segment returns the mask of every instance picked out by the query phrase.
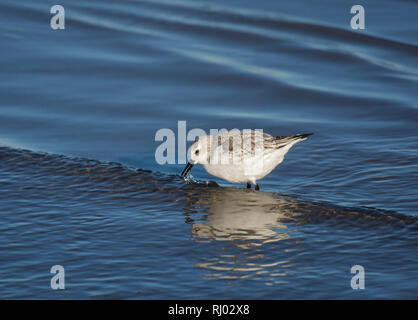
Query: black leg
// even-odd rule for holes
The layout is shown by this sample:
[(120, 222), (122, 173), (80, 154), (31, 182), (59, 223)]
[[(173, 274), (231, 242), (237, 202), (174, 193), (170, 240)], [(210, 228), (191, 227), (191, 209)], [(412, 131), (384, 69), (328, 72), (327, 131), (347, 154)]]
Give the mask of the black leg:
[(255, 184), (255, 190), (258, 190), (256, 191), (260, 190), (259, 185), (257, 184)]
[(251, 185), (248, 181), (247, 183), (247, 189), (250, 189), (251, 187)]

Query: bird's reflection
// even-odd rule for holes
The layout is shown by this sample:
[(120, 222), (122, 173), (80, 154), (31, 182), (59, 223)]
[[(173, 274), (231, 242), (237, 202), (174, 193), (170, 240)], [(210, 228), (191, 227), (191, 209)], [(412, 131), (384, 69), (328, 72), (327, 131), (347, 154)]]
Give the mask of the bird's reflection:
[[(261, 192), (251, 190), (232, 188), (206, 188), (197, 195), (193, 193), (188, 195), (187, 221), (192, 225), (191, 231), (193, 240), (201, 244), (210, 243), (210, 248), (200, 257), (204, 260), (196, 266), (209, 270), (208, 276), (219, 278), (268, 278), (272, 281), (275, 277), (286, 275), (284, 270), (292, 265), (291, 257), (295, 253), (289, 254), (293, 250), (288, 250), (289, 243), (282, 242), (291, 240), (291, 235), (297, 233), (290, 225), (296, 214), (298, 202), (285, 198), (273, 193)], [(296, 243), (291, 241), (291, 245)]]
[(231, 189), (223, 191), (211, 189), (207, 197), (200, 199), (200, 205), (207, 203), (207, 210), (208, 214), (205, 222), (193, 223), (192, 231), (196, 240), (212, 239), (215, 240), (243, 240), (248, 243), (254, 245), (259, 245), (267, 241), (277, 241), (289, 237), (286, 232), (287, 226), (280, 221), (285, 218), (286, 211), (280, 209), (280, 204), (283, 204), (283, 200), (275, 198), (272, 194), (235, 189)]

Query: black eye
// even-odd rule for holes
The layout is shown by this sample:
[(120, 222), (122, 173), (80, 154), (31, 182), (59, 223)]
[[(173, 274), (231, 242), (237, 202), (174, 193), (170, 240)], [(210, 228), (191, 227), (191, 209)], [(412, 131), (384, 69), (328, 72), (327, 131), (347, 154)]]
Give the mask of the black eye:
[(199, 150), (196, 150), (195, 153), (195, 155), (198, 155), (199, 154)]

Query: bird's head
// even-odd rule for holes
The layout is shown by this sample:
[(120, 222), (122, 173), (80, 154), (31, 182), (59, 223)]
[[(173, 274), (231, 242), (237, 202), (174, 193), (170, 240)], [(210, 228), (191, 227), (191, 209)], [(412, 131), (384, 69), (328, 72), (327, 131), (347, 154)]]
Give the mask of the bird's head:
[(208, 163), (210, 146), (209, 147), (210, 140), (210, 136), (202, 136), (204, 137), (197, 138), (194, 143), (193, 143), (189, 149), (189, 160), (185, 168), (181, 174), (184, 178), (186, 176), (191, 169), (195, 164), (204, 164)]

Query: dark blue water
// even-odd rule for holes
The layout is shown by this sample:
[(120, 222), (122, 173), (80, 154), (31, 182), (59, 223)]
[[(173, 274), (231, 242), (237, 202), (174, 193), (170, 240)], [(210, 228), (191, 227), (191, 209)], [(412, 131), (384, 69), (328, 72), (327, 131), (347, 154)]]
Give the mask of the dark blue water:
[[(295, 2), (263, 1), (60, 1), (66, 11), (66, 30), (50, 29), (50, 1), (5, 1), (0, 6), (0, 298), (159, 298), (235, 298), (258, 299), (313, 298), (418, 298), (418, 131), (418, 48), (417, 3), (413, 1), (367, 1), (365, 30), (350, 29), (350, 1), (301, 1)], [(260, 182), (260, 193), (213, 178), (197, 165), (191, 173), (201, 183), (187, 184), (178, 175), (185, 165), (157, 165), (155, 133), (163, 127), (176, 131), (178, 121), (187, 120), (187, 129), (258, 128), (277, 136), (313, 131), (315, 135), (293, 147), (282, 164)], [(66, 290), (50, 289), (50, 267), (62, 264), (66, 273)], [(352, 265), (361, 265), (365, 268), (366, 289), (354, 291), (350, 285)], [(208, 180), (215, 180), (220, 186), (205, 185)]]

